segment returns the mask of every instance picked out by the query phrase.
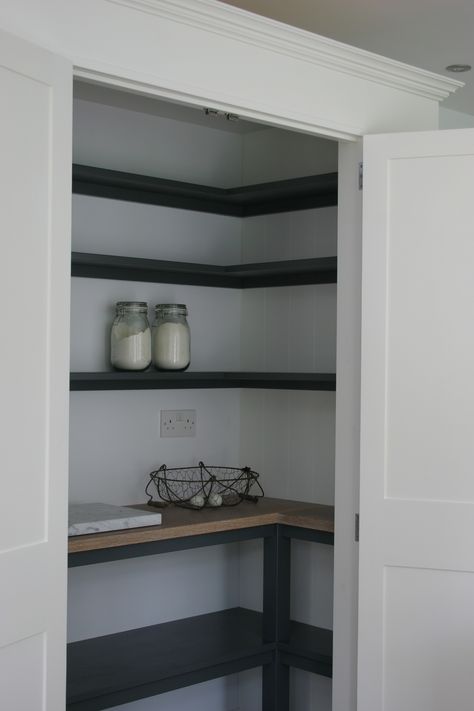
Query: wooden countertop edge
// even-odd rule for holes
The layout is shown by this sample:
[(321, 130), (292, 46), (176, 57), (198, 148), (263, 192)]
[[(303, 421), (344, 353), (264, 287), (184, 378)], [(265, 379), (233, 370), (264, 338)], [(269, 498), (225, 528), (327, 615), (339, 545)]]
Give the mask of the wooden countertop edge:
[[(334, 532), (334, 509), (330, 506), (311, 504), (303, 505), (299, 501), (295, 511), (290, 509), (292, 502), (288, 502), (290, 510), (282, 511), (256, 512), (253, 516), (248, 514), (233, 518), (212, 521), (206, 520), (201, 522), (161, 526), (162, 525), (70, 537), (68, 543), (68, 552), (71, 554), (89, 551), (192, 536), (215, 533), (275, 524), (282, 524), (330, 533)], [(316, 514), (314, 509), (321, 509)]]

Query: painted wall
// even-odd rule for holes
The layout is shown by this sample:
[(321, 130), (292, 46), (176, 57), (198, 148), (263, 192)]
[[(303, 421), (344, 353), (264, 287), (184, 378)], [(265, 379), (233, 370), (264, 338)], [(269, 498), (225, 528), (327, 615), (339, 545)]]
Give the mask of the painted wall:
[(445, 108), (440, 105), (439, 114), (439, 128), (442, 129), (470, 128), (474, 128), (474, 115), (464, 113)]
[[(249, 464), (261, 473), (266, 495), (333, 504), (335, 395), (331, 393), (220, 390), (84, 393), (71, 393), (70, 497), (72, 501), (106, 501), (119, 504), (143, 501), (148, 472), (163, 463), (178, 466), (199, 462)], [(328, 285), (246, 290), (235, 290), (73, 278), (71, 364), (73, 370), (100, 370), (108, 367), (108, 333), (116, 300), (144, 300), (151, 304), (168, 301), (187, 303), (190, 313), (193, 369), (304, 370), (335, 371), (336, 345), (336, 286)], [(74, 162), (224, 186), (337, 170), (337, 144), (297, 134), (258, 127), (253, 132), (237, 133), (168, 118), (76, 98), (75, 107)], [(337, 207), (242, 219), (74, 195), (73, 204), (73, 250), (220, 264), (335, 255), (336, 249)], [(239, 604), (258, 609), (261, 603), (261, 544), (212, 548), (71, 570), (69, 581), (69, 637), (74, 640), (212, 611)], [(293, 550), (292, 615), (299, 620), (325, 627), (332, 627), (332, 548), (296, 542)], [(205, 711), (260, 708), (259, 672), (248, 673), (203, 685), (193, 691), (181, 690), (160, 697), (160, 711), (191, 708)], [(299, 671), (292, 674), (293, 709), (302, 709), (317, 701), (322, 711), (330, 711), (330, 682)], [(197, 437), (177, 440), (159, 438), (159, 409), (197, 409)], [(155, 699), (128, 705), (135, 710), (154, 708)]]
[[(266, 495), (329, 504), (334, 504), (335, 394), (319, 392), (243, 390), (241, 400), (241, 457), (262, 473)], [(243, 368), (251, 370), (336, 372), (336, 284), (244, 290), (242, 301), (242, 329), (241, 350)], [(242, 257), (244, 262), (310, 258), (337, 255), (337, 206), (285, 214), (250, 218), (243, 222)], [(269, 130), (244, 136), (243, 173), (251, 180), (287, 177), (287, 170), (292, 176), (337, 171), (337, 144), (297, 134)], [(333, 549), (327, 546), (294, 541), (292, 545), (291, 613), (295, 620), (327, 628), (332, 628), (333, 572)], [(262, 567), (262, 546), (260, 542), (241, 544), (240, 570), (241, 605), (261, 610), (261, 579), (253, 573)], [(301, 709), (317, 707), (323, 711), (331, 710), (331, 681), (310, 674), (292, 673), (293, 708)], [(246, 698), (242, 708), (255, 709), (257, 671), (253, 672), (254, 686), (250, 682), (251, 672), (239, 693)]]

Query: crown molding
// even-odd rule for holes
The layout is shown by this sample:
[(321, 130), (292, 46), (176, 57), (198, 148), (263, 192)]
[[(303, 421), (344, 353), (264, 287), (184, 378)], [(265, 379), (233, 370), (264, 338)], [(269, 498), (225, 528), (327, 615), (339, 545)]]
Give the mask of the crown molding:
[(256, 46), (328, 69), (403, 91), (436, 101), (442, 101), (465, 83), (424, 70), (317, 35), (213, 0), (105, 0), (112, 4), (124, 6), (132, 10), (154, 15)]

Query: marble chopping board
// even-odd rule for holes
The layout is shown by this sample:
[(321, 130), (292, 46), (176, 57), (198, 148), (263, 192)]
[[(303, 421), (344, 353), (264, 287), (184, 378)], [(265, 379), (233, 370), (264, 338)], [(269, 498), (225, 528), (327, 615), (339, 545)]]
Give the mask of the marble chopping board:
[(89, 503), (85, 504), (69, 504), (68, 536), (73, 536), (149, 526), (162, 524), (162, 513), (143, 511), (128, 507), (124, 507), (100, 503)]

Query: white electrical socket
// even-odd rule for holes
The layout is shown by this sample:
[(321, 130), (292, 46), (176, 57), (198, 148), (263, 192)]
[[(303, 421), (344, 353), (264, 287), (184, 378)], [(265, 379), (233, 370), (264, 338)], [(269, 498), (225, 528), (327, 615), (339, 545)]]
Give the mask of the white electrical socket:
[(196, 434), (196, 410), (161, 410), (160, 429), (160, 437), (194, 437)]

